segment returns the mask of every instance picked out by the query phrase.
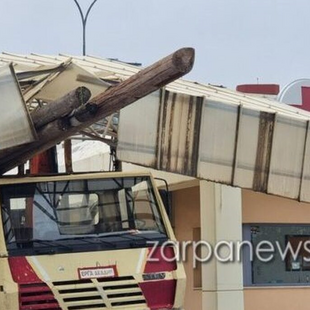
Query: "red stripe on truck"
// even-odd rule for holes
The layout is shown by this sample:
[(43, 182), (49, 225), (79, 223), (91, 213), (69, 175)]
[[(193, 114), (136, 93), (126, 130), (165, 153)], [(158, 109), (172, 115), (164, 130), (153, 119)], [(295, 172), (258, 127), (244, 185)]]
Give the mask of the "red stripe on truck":
[(165, 280), (163, 281), (156, 281), (144, 282), (139, 284), (142, 291), (147, 302), (147, 306), (151, 308), (151, 310), (164, 309), (162, 308), (168, 309), (172, 309), (174, 304), (175, 295), (176, 287), (176, 280)]
[(35, 310), (39, 309), (54, 310), (61, 310), (61, 309), (51, 290), (48, 285), (41, 280), (37, 275), (25, 257), (10, 257), (8, 260), (13, 280), (18, 284), (19, 288), (19, 304), (20, 310)]
[(176, 259), (175, 254), (174, 248), (170, 246), (166, 246), (164, 247), (150, 248), (145, 267), (144, 273), (165, 272), (169, 272), (177, 269)]

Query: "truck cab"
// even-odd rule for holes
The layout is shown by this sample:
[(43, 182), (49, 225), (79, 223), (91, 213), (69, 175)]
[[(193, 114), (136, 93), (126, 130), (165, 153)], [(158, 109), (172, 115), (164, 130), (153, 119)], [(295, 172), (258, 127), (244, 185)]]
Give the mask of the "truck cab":
[(175, 259), (177, 250), (173, 244), (175, 238), (166, 212), (152, 176), (148, 173), (130, 174), (120, 173), (102, 173), (23, 177), (3, 177), (0, 181), (0, 201), (1, 205), (0, 220), (2, 224), (0, 231), (0, 304), (7, 310), (77, 310), (122, 309), (147, 310), (182, 309), (185, 286), (185, 274), (182, 264)]

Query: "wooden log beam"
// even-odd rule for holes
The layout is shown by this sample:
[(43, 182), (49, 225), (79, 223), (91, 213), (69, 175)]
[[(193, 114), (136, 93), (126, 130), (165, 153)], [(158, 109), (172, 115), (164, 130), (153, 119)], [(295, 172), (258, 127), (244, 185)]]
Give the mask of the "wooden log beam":
[(61, 98), (35, 110), (30, 114), (34, 125), (36, 129), (38, 129), (43, 126), (59, 118), (67, 115), (80, 106), (86, 103), (90, 99), (91, 95), (90, 90), (85, 87), (78, 87), (77, 89), (73, 90)]
[[(103, 118), (147, 95), (153, 92), (188, 73), (193, 67), (195, 55), (194, 49), (190, 48), (183, 48), (142, 70), (128, 79), (91, 99), (90, 103), (98, 105), (98, 110), (95, 117), (91, 111), (84, 113), (79, 113), (78, 121), (81, 122), (90, 124)], [(79, 111), (84, 108), (83, 106), (77, 110)]]
[(26, 145), (18, 146), (10, 149), (1, 154), (0, 161), (0, 173), (2, 174), (18, 165), (27, 161), (37, 153), (45, 150), (68, 138), (72, 135), (84, 129), (99, 120), (110, 115), (116, 111), (155, 91), (169, 83), (181, 77), (190, 71), (193, 66), (195, 53), (193, 48), (183, 48), (166, 57), (152, 65), (142, 70), (119, 84), (108, 89), (91, 100), (88, 106), (92, 106), (96, 105), (96, 109), (81, 107), (84, 113), (76, 113), (79, 118), (56, 120), (49, 123), (41, 128), (38, 132), (38, 140)]

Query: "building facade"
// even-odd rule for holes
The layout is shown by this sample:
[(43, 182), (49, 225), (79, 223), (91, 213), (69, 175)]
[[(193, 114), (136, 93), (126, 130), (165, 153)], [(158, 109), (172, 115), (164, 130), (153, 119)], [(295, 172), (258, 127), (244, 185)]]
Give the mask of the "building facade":
[[(240, 189), (205, 181), (191, 183), (190, 187), (173, 190), (173, 222), (177, 239), (181, 242), (203, 240), (215, 246), (219, 242), (225, 241), (234, 244), (234, 261), (222, 262), (215, 259), (199, 264), (193, 269), (192, 249), (188, 249), (190, 253), (184, 263), (188, 279), (185, 300), (185, 309), (200, 310), (224, 310), (228, 309), (239, 310), (265, 310), (269, 309), (278, 310), (308, 310), (310, 297), (309, 272), (308, 265), (302, 262), (304, 254), (301, 250), (295, 262), (289, 261), (290, 255), (281, 261), (276, 245), (277, 241), (283, 251), (290, 237), (294, 248), (294, 242), (310, 238), (310, 204), (302, 203), (288, 199)], [(275, 245), (274, 258), (269, 262), (259, 261), (254, 253), (252, 262), (249, 258), (248, 244), (243, 245), (240, 262), (237, 256), (237, 244), (243, 241), (248, 241), (255, 247), (261, 241), (266, 241)], [(221, 258), (230, 257), (230, 247), (222, 245)], [(202, 247), (201, 256), (205, 258), (207, 254)], [(262, 255), (272, 255), (271, 251)]]

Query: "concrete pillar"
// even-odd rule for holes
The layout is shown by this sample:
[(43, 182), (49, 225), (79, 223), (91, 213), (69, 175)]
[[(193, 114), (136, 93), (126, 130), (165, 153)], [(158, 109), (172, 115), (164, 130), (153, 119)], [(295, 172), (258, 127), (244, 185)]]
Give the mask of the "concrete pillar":
[[(214, 250), (216, 244), (221, 241), (233, 241), (235, 246), (237, 241), (242, 241), (242, 210), (241, 191), (240, 189), (205, 181), (200, 181), (201, 240), (207, 241), (211, 245)], [(203, 310), (244, 310), (243, 291), (243, 282), (242, 263), (236, 261), (223, 263), (213, 257), (209, 262), (202, 263), (202, 288)], [(230, 250), (227, 246), (223, 246), (219, 252), (222, 258), (226, 258), (229, 254)], [(206, 247), (202, 247), (202, 257), (206, 257), (208, 251)]]

